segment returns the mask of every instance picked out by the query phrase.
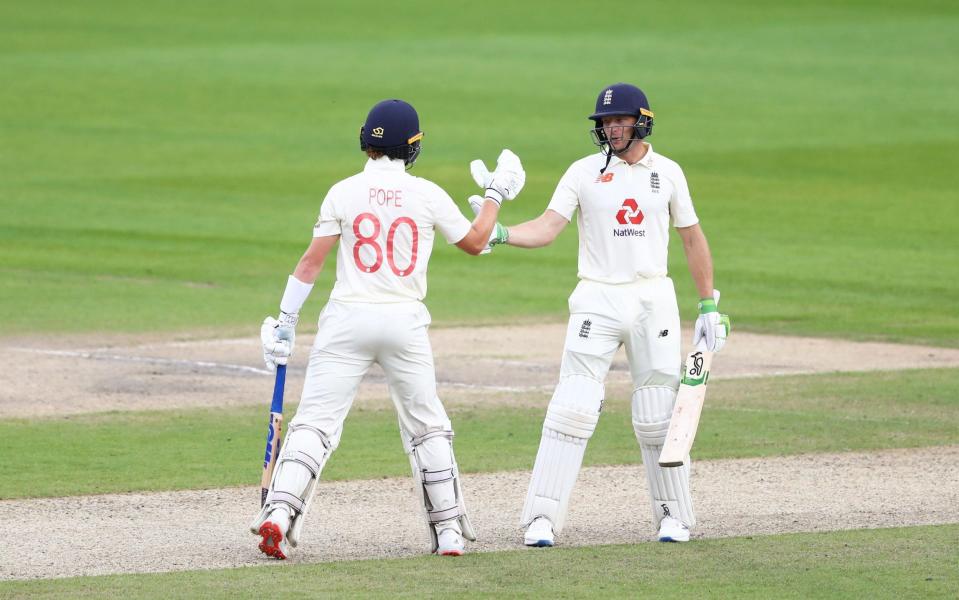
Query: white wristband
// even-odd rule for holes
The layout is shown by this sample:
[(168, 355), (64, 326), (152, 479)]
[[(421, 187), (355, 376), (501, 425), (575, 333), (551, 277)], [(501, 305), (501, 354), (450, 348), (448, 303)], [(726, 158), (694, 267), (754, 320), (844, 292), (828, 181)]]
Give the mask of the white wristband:
[(495, 189), (488, 186), (485, 191), (485, 198), (494, 201), (497, 205), (501, 205), (504, 199), (503, 195)]
[(313, 284), (308, 284), (300, 281), (292, 275), (290, 275), (280, 305), (280, 311), (292, 314), (299, 312), (313, 288)]

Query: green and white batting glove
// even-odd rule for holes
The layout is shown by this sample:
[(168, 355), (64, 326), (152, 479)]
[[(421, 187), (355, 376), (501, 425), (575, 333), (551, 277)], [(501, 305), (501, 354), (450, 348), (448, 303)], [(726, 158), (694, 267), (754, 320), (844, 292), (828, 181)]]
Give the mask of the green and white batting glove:
[[(494, 245), (507, 243), (509, 236), (508, 228), (497, 222), (495, 224), (487, 245), (479, 254), (487, 254), (491, 252)], [(478, 215), (486, 199), (477, 195), (471, 195), (468, 200), (470, 206), (475, 215)]]
[(295, 340), (295, 327), (298, 321), (298, 313), (289, 314), (281, 311), (278, 318), (268, 317), (264, 320), (261, 329), (261, 339), (264, 361), (268, 370), (275, 371), (277, 365), (286, 365), (291, 357)]
[(693, 343), (694, 347), (700, 347), (700, 343), (707, 350), (711, 352), (719, 352), (725, 345), (730, 329), (730, 321), (728, 315), (718, 312), (718, 303), (720, 295), (719, 290), (714, 290), (712, 298), (701, 299), (698, 305), (699, 315), (695, 325)]
[(471, 162), (470, 167), (471, 174), (475, 182), (485, 190), (485, 196), (499, 203), (505, 200), (513, 200), (520, 192), (525, 184), (526, 175), (519, 157), (509, 149), (504, 149), (498, 157), (495, 171), (490, 172), (483, 161), (478, 159)]

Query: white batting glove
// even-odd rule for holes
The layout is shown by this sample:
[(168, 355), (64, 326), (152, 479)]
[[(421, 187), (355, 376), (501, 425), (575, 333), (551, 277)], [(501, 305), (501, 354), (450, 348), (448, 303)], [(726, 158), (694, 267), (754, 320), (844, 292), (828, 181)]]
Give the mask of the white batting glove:
[(483, 161), (478, 159), (471, 162), (470, 167), (472, 177), (477, 184), (485, 189), (486, 196), (500, 204), (503, 200), (513, 200), (519, 193), (525, 184), (526, 175), (518, 155), (505, 148), (498, 157), (496, 171), (490, 172)]
[(713, 298), (700, 299), (699, 308), (700, 313), (695, 324), (693, 343), (694, 347), (699, 347), (701, 342), (707, 351), (717, 353), (723, 348), (726, 342), (730, 328), (730, 321), (728, 315), (722, 314), (718, 311), (718, 303), (721, 293), (714, 289)]
[[(492, 246), (508, 242), (509, 233), (508, 228), (497, 222), (492, 231), (486, 247), (479, 254), (489, 254), (492, 250)], [(476, 195), (471, 195), (468, 200), (469, 204), (475, 215), (478, 215), (482, 207), (486, 200), (486, 198)]]
[(278, 318), (268, 317), (264, 320), (261, 329), (261, 339), (264, 361), (268, 370), (274, 371), (277, 365), (286, 365), (293, 352), (295, 337), (295, 327), (298, 321), (298, 313), (285, 313), (281, 311)]

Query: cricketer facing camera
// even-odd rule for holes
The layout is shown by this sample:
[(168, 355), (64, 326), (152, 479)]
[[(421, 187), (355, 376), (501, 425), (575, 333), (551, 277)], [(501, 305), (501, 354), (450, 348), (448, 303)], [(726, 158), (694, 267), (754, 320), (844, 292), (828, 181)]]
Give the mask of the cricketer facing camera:
[(343, 424), (362, 378), (375, 361), (383, 368), (399, 419), (402, 440), (412, 466), (417, 492), (422, 500), (433, 552), (444, 555), (462, 555), (465, 539), (476, 539), (467, 514), (453, 451), (451, 423), (437, 394), (433, 358), (427, 331), (431, 316), (422, 302), (427, 290), (426, 273), (436, 231), (467, 254), (480, 254), (492, 233), (501, 201), (515, 199), (526, 179), (519, 157), (505, 149), (485, 186), (485, 200), (475, 196), (470, 203), (482, 206), (472, 224), (460, 212), (449, 195), (433, 182), (407, 174), (419, 154), (422, 136), (417, 113), (408, 103), (393, 99), (376, 104), (369, 113), (360, 134), (360, 147), (369, 157), (363, 171), (334, 185), (323, 200), (311, 243), (288, 279), (278, 318), (267, 317), (260, 329), (266, 366), (285, 365), (292, 354), (297, 317), (329, 252), (339, 242), (335, 285), (320, 316), (299, 406), (285, 439), (263, 507), (250, 526), (261, 539), (260, 551), (282, 560), (298, 542), (305, 516), (324, 465), (339, 443)]
[[(591, 135), (602, 151), (574, 162), (561, 179), (546, 210), (540, 217), (510, 228), (497, 225), (489, 243), (531, 248), (549, 245), (579, 210), (577, 221), (579, 233), (578, 284), (569, 299), (570, 313), (559, 382), (549, 403), (522, 517), (526, 546), (553, 546), (555, 534), (562, 532), (569, 500), (587, 444), (596, 427), (604, 398), (604, 381), (616, 350), (625, 344), (633, 385), (632, 420), (647, 475), (654, 521), (660, 541), (687, 541), (695, 519), (690, 495), (688, 459), (682, 467), (666, 468), (658, 466), (680, 380), (681, 364), (680, 323), (674, 286), (667, 274), (668, 226), (673, 225), (681, 237), (690, 270), (701, 299), (693, 344), (712, 353), (720, 350), (726, 341), (730, 321), (717, 311), (718, 292), (714, 291), (711, 253), (693, 207), (685, 177), (678, 164), (653, 150), (644, 139), (652, 133), (653, 115), (644, 92), (632, 85), (620, 83), (605, 88), (597, 98)], [(487, 174), (474, 169), (474, 178), (483, 179)]]

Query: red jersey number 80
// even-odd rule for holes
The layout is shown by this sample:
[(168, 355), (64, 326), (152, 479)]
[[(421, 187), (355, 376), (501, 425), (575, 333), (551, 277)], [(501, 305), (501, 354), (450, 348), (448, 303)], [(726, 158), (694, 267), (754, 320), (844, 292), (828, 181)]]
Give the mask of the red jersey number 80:
[[(403, 216), (396, 219), (389, 227), (386, 242), (386, 259), (392, 272), (396, 275), (402, 277), (410, 275), (415, 268), (418, 250), (418, 228), (411, 218)], [(359, 271), (367, 273), (376, 273), (382, 265), (384, 252), (377, 239), (382, 229), (380, 220), (372, 213), (362, 213), (353, 222), (353, 232), (357, 240), (353, 248), (354, 261)], [(404, 225), (409, 226), (412, 236), (412, 241), (409, 264), (404, 269), (397, 266), (394, 259), (394, 240), (397, 229)], [(369, 265), (364, 263), (360, 255), (360, 248), (365, 245), (370, 245), (375, 253), (375, 262)], [(373, 231), (369, 236), (364, 235), (360, 229), (362, 223), (367, 220), (372, 221)]]

